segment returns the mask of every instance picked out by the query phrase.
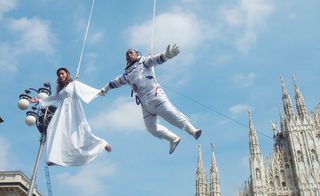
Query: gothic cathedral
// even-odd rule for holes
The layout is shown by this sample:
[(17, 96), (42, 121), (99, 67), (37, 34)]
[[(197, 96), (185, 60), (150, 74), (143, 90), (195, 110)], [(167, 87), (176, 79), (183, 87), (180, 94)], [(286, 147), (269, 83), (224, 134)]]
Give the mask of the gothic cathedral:
[[(249, 180), (244, 183), (239, 192), (234, 195), (240, 196), (320, 196), (320, 108), (318, 105), (312, 113), (307, 111), (304, 99), (293, 77), (294, 84), (296, 107), (296, 112), (294, 112), (293, 106), (289, 95), (282, 79), (281, 78), (282, 90), (282, 97), (284, 114), (280, 114), (280, 125), (279, 129), (273, 122), (272, 125), (274, 144), (273, 151), (268, 159), (264, 160), (263, 155), (261, 154), (256, 130), (253, 124), (251, 112), (249, 110), (249, 146), (250, 152), (249, 156), (250, 174)], [(199, 146), (199, 152), (196, 185), (196, 196), (221, 196), (218, 170), (214, 154), (212, 155), (210, 185), (207, 184), (201, 156), (201, 149)]]

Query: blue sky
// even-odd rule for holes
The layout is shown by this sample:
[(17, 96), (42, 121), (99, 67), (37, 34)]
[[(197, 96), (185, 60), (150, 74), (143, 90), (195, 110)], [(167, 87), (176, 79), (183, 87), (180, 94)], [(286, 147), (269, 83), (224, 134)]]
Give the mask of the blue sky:
[[(113, 147), (112, 153), (103, 153), (90, 164), (80, 167), (50, 167), (52, 190), (54, 195), (106, 195), (129, 196), (151, 195), (158, 196), (194, 195), (198, 148), (198, 144), (202, 144), (202, 153), (208, 176), (211, 156), (210, 142), (214, 144), (223, 195), (232, 195), (249, 176), (248, 155), (248, 128), (232, 121), (214, 112), (219, 112), (243, 124), (248, 122), (247, 110), (251, 109), (255, 126), (259, 133), (259, 142), (265, 158), (271, 153), (273, 141), (262, 134), (272, 137), (271, 122), (279, 123), (279, 111), (283, 113), (282, 106), (280, 77), (282, 76), (293, 101), (294, 99), (292, 75), (294, 75), (310, 111), (319, 103), (320, 44), (320, 1), (312, 0), (305, 1), (293, 0), (228, 0), (224, 1), (204, 0), (158, 0), (157, 5), (154, 35), (151, 39), (153, 1), (142, 0), (130, 1), (110, 1), (96, 0), (81, 67), (79, 80), (98, 89), (122, 72), (125, 65), (125, 51), (129, 48), (136, 48), (146, 55), (150, 52), (151, 40), (154, 40), (154, 53), (163, 52), (168, 44), (176, 43), (180, 48), (181, 53), (175, 58), (158, 67), (157, 76), (174, 105), (187, 115), (195, 125), (203, 130), (203, 136), (197, 141), (184, 132), (165, 123), (171, 130), (183, 138), (173, 155), (168, 154), (169, 144), (152, 136), (145, 130), (139, 108), (131, 97), (129, 87), (113, 90), (105, 97), (98, 98), (88, 105), (83, 104), (89, 122), (94, 133), (108, 141)], [(28, 127), (24, 122), (25, 112), (17, 108), (18, 95), (25, 89), (31, 87), (39, 87), (45, 82), (50, 82), (55, 89), (55, 70), (64, 65), (75, 75), (91, 4), (91, 0), (37, 0), (0, 0), (0, 93), (1, 98), (0, 115), (5, 121), (0, 127), (0, 170), (22, 170), (26, 175), (31, 176), (38, 147), (39, 134), (35, 127)], [(37, 183), (42, 193), (47, 194), (43, 160), (39, 170)]]

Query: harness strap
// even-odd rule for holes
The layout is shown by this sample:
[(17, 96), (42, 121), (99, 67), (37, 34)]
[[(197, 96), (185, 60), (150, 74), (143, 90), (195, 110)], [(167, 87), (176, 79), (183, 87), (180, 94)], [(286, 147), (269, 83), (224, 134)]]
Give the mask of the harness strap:
[(143, 105), (139, 97), (137, 95), (135, 96), (136, 102), (136, 104), (139, 105), (141, 104), (143, 107)]

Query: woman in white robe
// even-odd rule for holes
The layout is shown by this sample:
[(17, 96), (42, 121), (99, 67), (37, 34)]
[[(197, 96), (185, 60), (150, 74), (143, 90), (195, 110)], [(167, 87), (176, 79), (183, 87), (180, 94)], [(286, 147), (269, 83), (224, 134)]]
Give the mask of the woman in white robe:
[(91, 129), (86, 119), (84, 111), (81, 104), (81, 100), (88, 103), (99, 94), (100, 90), (91, 87), (76, 80), (72, 81), (69, 71), (65, 68), (61, 68), (57, 70), (57, 94), (43, 99), (32, 98), (29, 102), (38, 102), (43, 108), (54, 104), (57, 102), (61, 102), (54, 114), (47, 128), (46, 153), (46, 161), (48, 165), (73, 166), (78, 166), (83, 165), (91, 161), (97, 157), (99, 153), (105, 150), (109, 152), (111, 151), (111, 147), (105, 140), (95, 136), (91, 131)]

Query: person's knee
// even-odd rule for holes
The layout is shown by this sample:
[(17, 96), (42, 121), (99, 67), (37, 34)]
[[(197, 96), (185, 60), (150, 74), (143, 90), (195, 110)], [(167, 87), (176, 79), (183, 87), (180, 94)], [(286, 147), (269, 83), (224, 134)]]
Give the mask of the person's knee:
[(154, 135), (157, 131), (157, 126), (155, 124), (151, 123), (145, 123), (146, 128), (150, 133)]
[(147, 129), (149, 133), (150, 133), (154, 136), (160, 138), (162, 138), (164, 134), (162, 129), (158, 129), (160, 128), (156, 125), (150, 125), (145, 127), (147, 128)]

